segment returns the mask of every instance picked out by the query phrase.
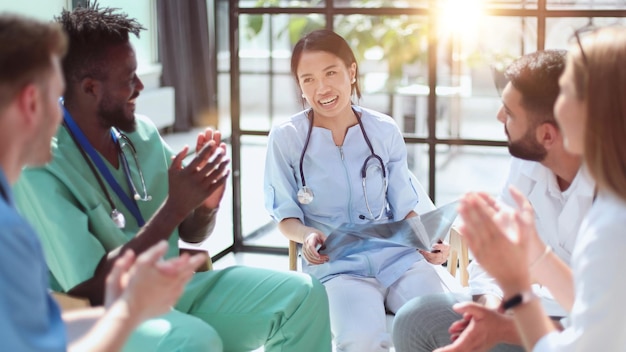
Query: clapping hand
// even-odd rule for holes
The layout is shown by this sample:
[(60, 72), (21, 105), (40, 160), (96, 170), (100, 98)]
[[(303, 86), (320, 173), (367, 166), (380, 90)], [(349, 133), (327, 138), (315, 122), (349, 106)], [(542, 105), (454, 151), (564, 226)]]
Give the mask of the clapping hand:
[(114, 305), (122, 305), (129, 315), (140, 321), (168, 312), (175, 304), (182, 293), (185, 286), (192, 276), (196, 267), (206, 260), (206, 254), (198, 254), (191, 256), (184, 254), (178, 257), (167, 260), (162, 259), (168, 248), (166, 241), (161, 241), (136, 257), (132, 250), (128, 250), (117, 260), (106, 281), (105, 306), (109, 308)]
[(492, 198), (483, 193), (469, 193), (463, 197), (459, 211), (464, 223), (460, 231), (467, 241), (469, 247), (475, 258), (487, 272), (495, 278), (503, 289), (511, 288), (515, 290), (521, 287), (530, 287), (529, 259), (537, 256), (543, 247), (536, 233), (534, 222), (534, 212), (530, 204), (519, 191), (511, 188), (511, 193), (519, 208), (518, 210), (501, 209)]
[(202, 149), (196, 152), (194, 159), (187, 166), (183, 166), (183, 160), (187, 155), (188, 147), (183, 148), (174, 158), (168, 172), (169, 190), (168, 202), (172, 203), (172, 207), (181, 218), (185, 218), (188, 214), (200, 205), (213, 209), (218, 206), (223, 194), (225, 185), (229, 172), (226, 168), (230, 161), (225, 154), (225, 145), (216, 141), (221, 138), (219, 133), (212, 134), (207, 131), (203, 137), (199, 136), (197, 146), (203, 145)]
[[(221, 132), (216, 130), (215, 131), (208, 127), (204, 132), (198, 134), (196, 145), (196, 155), (201, 152), (204, 147), (208, 145), (210, 147), (215, 149), (219, 148), (223, 151), (223, 155), (226, 155), (226, 144), (221, 141)], [(202, 204), (206, 209), (212, 210), (218, 208), (225, 190), (225, 182), (223, 182), (206, 198)], [(226, 170), (224, 175), (228, 176), (228, 170)]]

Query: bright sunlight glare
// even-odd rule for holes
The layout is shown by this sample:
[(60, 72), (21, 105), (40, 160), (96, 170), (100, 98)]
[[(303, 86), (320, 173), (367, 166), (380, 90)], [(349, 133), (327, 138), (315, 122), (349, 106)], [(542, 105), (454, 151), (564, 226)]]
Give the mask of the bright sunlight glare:
[(444, 0), (440, 2), (441, 6), (440, 10), (439, 21), (442, 35), (458, 35), (463, 36), (470, 35), (477, 32), (477, 27), (481, 18), (483, 15), (483, 0)]

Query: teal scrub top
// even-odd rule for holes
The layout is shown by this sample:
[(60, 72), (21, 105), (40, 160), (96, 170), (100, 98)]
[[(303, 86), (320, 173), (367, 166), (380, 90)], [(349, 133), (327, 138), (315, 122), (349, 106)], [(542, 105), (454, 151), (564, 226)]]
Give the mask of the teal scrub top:
[[(28, 168), (24, 170), (14, 189), (15, 198), (19, 209), (34, 227), (40, 238), (51, 275), (51, 289), (64, 292), (91, 278), (102, 257), (108, 252), (124, 244), (134, 237), (139, 230), (138, 222), (103, 178), (104, 183), (116, 207), (126, 217), (126, 225), (124, 229), (117, 228), (111, 219), (111, 207), (95, 176), (66, 128), (61, 126), (52, 142), (53, 160), (45, 166)], [(153, 215), (168, 195), (168, 169), (174, 154), (161, 138), (156, 127), (147, 117), (137, 115), (137, 130), (126, 135), (133, 142), (151, 201), (136, 201), (145, 221)], [(102, 158), (114, 177), (127, 194), (131, 195), (123, 168), (116, 169)], [(136, 187), (141, 185), (136, 164), (128, 149), (124, 147)], [(169, 250), (166, 257), (178, 256), (178, 229), (169, 238)]]

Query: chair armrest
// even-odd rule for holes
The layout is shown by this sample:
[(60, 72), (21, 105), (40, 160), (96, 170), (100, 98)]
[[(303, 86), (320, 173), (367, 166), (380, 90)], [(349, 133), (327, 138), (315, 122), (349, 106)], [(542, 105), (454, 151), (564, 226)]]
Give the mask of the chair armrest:
[(208, 251), (207, 251), (203, 249), (183, 248), (179, 248), (179, 252), (180, 254), (187, 253), (192, 256), (195, 254), (200, 253), (206, 253), (207, 255), (207, 260), (198, 266), (195, 271), (198, 272), (203, 272), (213, 270), (212, 261)]
[(86, 308), (90, 306), (89, 300), (69, 295), (64, 293), (56, 292), (51, 292), (52, 297), (54, 298), (61, 308), (62, 312), (66, 312), (74, 310)]
[(294, 241), (290, 240), (289, 243), (289, 270), (293, 271), (297, 271), (297, 243)]
[(469, 276), (468, 272), (469, 258), (468, 249), (467, 245), (456, 228), (452, 227), (450, 231), (449, 243), (450, 245), (450, 259), (448, 263), (448, 269), (451, 275), (456, 277), (456, 269), (458, 265), (460, 271), (459, 278), (461, 285), (465, 287), (468, 286)]

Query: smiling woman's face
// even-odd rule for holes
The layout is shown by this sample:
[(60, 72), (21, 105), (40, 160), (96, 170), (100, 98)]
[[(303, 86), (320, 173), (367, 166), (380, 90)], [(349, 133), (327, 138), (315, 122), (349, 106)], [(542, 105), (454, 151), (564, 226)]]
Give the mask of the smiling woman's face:
[(356, 62), (347, 67), (339, 57), (331, 53), (323, 51), (307, 51), (303, 52), (298, 65), (297, 74), (298, 82), (305, 98), (317, 115), (331, 117), (339, 115), (351, 106), (352, 84), (355, 78), (356, 72)]

